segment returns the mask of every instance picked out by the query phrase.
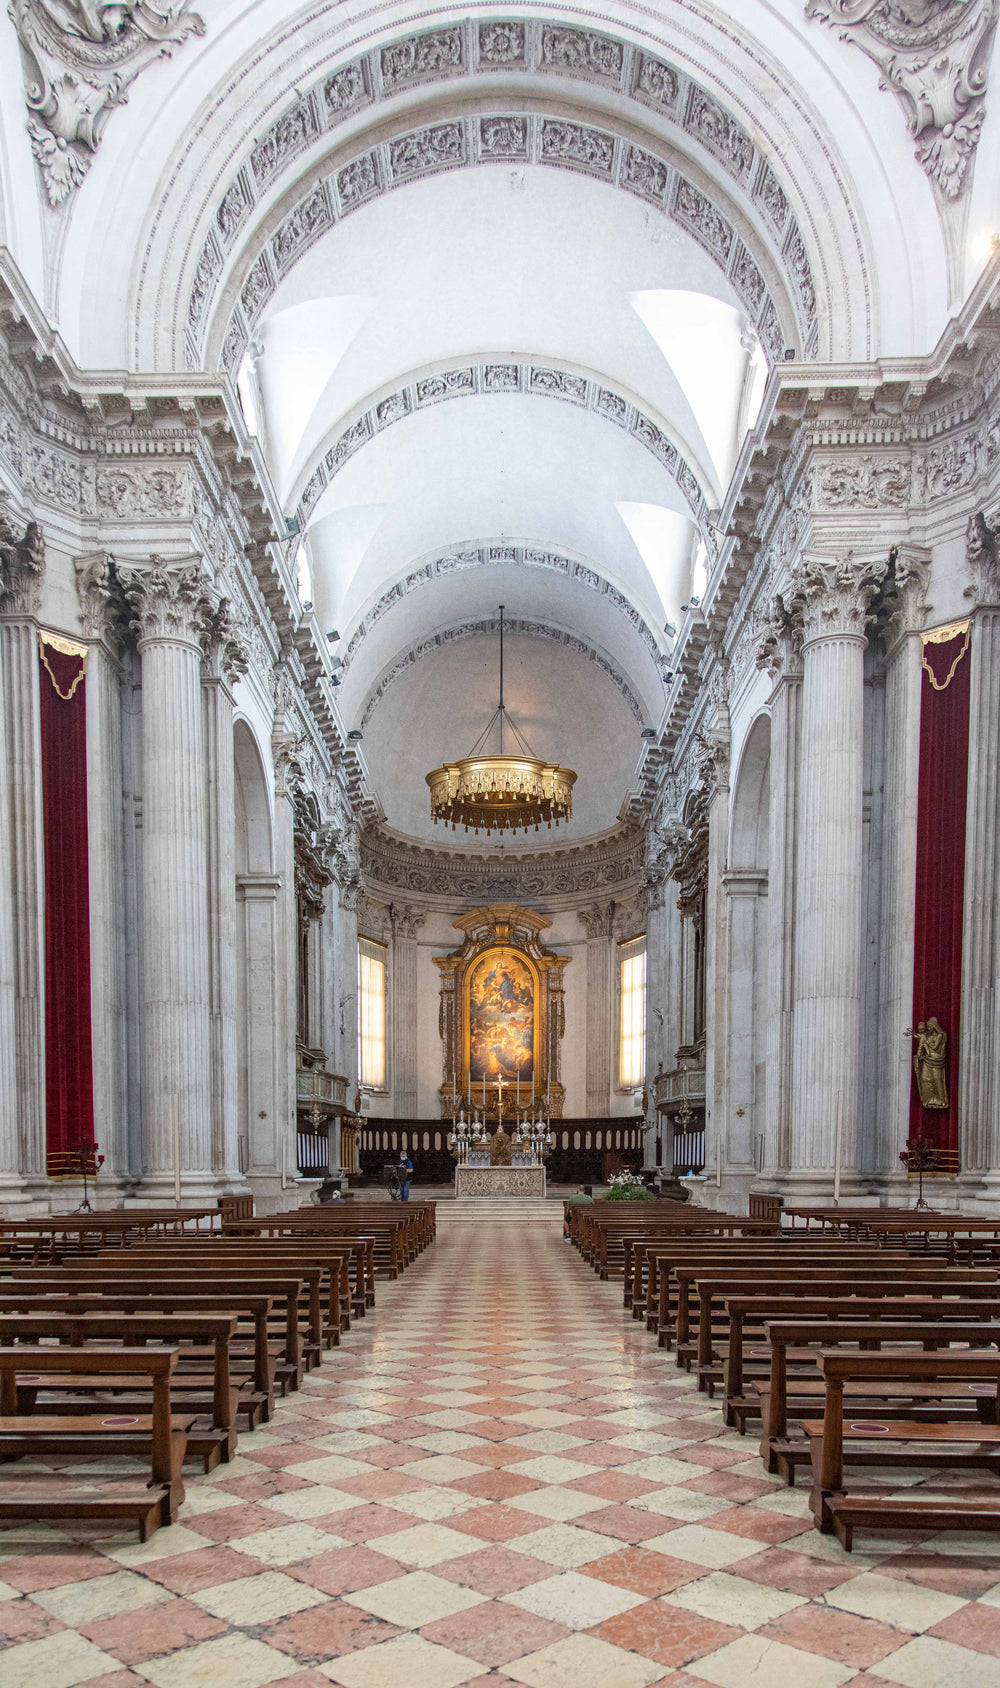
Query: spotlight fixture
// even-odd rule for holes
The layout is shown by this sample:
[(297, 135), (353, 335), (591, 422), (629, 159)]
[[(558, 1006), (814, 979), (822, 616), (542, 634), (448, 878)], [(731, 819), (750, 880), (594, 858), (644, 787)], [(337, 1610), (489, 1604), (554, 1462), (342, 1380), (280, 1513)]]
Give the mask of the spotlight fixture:
[(338, 630), (330, 630), (326, 636), (328, 643), (332, 644), (340, 641), (341, 636)]
[(313, 602), (310, 600), (306, 600), (302, 602), (302, 609), (304, 613), (311, 613), (313, 609)]
[(796, 356), (796, 352), (794, 348), (785, 348), (783, 353), (784, 361), (794, 361)]
[(347, 734), (347, 738), (349, 742), (356, 743), (361, 741), (363, 737), (363, 732), (359, 729), (350, 729)]
[(649, 741), (655, 741), (657, 737), (657, 730), (651, 727), (644, 727), (641, 731), (641, 739)]

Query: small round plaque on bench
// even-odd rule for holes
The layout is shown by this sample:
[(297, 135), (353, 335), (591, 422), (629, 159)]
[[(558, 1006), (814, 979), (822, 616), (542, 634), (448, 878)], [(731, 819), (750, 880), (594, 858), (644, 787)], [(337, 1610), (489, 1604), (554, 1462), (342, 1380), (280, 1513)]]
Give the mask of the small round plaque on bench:
[(135, 1416), (120, 1416), (107, 1418), (101, 1421), (102, 1427), (123, 1427), (137, 1424), (140, 1420)]
[(889, 1433), (889, 1426), (882, 1424), (871, 1423), (863, 1422), (853, 1422), (848, 1425), (851, 1431), (872, 1435)]

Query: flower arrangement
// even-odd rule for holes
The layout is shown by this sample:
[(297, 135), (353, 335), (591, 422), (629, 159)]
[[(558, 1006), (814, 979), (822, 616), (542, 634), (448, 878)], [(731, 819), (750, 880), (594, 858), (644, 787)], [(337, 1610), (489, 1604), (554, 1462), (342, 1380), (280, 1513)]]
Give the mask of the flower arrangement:
[(616, 1201), (645, 1201), (653, 1199), (652, 1195), (638, 1175), (626, 1169), (609, 1175), (607, 1200)]

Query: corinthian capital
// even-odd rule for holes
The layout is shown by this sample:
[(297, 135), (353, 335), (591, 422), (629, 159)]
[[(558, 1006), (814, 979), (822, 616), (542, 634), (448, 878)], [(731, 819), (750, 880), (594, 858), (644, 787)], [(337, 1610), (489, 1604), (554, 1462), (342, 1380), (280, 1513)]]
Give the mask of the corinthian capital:
[(218, 672), (229, 685), (248, 672), (250, 657), (250, 627), (248, 621), (238, 613), (232, 599), (224, 597), (219, 600), (217, 609), (209, 619), (205, 648), (212, 669)]
[(415, 939), (418, 931), (425, 923), (426, 917), (424, 913), (409, 905), (402, 906), (390, 905), (393, 935), (401, 939)]
[(41, 600), (41, 585), (45, 570), (45, 546), (41, 528), (37, 522), (29, 522), (21, 539), (16, 538), (16, 531), (6, 516), (0, 513), (0, 607), (8, 614), (32, 615), (37, 613)]
[(133, 624), (141, 644), (159, 640), (180, 640), (201, 646), (219, 609), (219, 594), (214, 590), (201, 557), (192, 556), (170, 561), (154, 555), (145, 566), (118, 564), (117, 574), (132, 615)]
[(615, 905), (614, 900), (595, 904), (588, 908), (577, 909), (577, 915), (585, 929), (588, 940), (612, 936)]
[(886, 645), (891, 648), (904, 634), (917, 632), (925, 625), (930, 608), (926, 597), (931, 571), (929, 554), (910, 547), (900, 547), (895, 552), (892, 561), (891, 591), (886, 592), (890, 607)]
[(775, 683), (781, 676), (801, 672), (801, 628), (793, 617), (782, 596), (776, 593), (769, 605), (763, 621), (755, 652), (756, 667), (766, 670)]
[(965, 596), (972, 598), (979, 604), (1000, 604), (1000, 524), (993, 526), (987, 521), (984, 512), (980, 511), (970, 517), (967, 532), (967, 562), (973, 583), (965, 589)]
[(838, 558), (803, 557), (793, 574), (789, 608), (801, 621), (804, 644), (828, 636), (863, 637), (868, 620), (868, 611), (888, 570), (888, 558), (864, 558), (848, 553)]

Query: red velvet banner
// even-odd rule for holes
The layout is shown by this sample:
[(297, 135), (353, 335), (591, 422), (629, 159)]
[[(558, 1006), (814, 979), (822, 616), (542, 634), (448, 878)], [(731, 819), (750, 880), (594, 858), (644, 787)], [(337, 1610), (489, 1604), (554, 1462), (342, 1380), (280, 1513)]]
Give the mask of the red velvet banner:
[(40, 705), (45, 876), (45, 966), (47, 1157), (50, 1177), (80, 1173), (84, 1157), (93, 1171), (94, 1119), (92, 1059), (86, 721), (86, 650), (72, 641), (42, 632), (40, 636)]
[(934, 635), (922, 639), (922, 664), (914, 933), (913, 1032), (935, 1017), (947, 1039), (944, 1075), (947, 1107), (928, 1107), (923, 1104), (936, 1090), (926, 1079), (922, 1101), (915, 1071), (911, 1077), (910, 1138), (936, 1147), (939, 1170), (951, 1173), (959, 1171), (958, 1084), (970, 695), (969, 627), (964, 623), (943, 640)]

